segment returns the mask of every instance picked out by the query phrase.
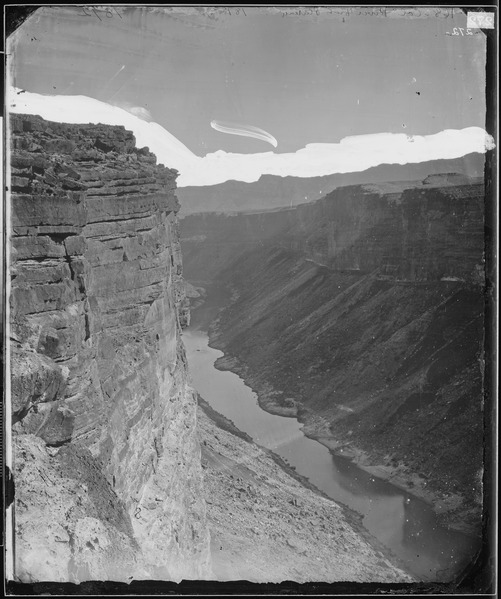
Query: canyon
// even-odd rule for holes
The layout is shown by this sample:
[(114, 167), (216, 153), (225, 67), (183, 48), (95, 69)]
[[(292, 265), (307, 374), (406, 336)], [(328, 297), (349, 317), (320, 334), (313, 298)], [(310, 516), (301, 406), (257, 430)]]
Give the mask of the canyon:
[(236, 372), (258, 395), (260, 406), (271, 413), (299, 418), (305, 434), (325, 444), (334, 454), (344, 456), (374, 475), (384, 478), (431, 503), (443, 525), (479, 538), (482, 533), (485, 351), (484, 347), (484, 182), (461, 174), (432, 173), (419, 181), (379, 183), (339, 187), (316, 201), (288, 208), (242, 213), (204, 213), (187, 215), (181, 222), (185, 277), (194, 287), (189, 291), (194, 305), (212, 290), (226, 289), (228, 297), (209, 327), (210, 346), (225, 352), (215, 366)]
[(9, 117), (10, 226), (9, 261), (9, 375), (12, 433), (14, 579), (22, 583), (154, 580), (232, 580), (246, 578), (254, 582), (307, 581), (409, 582), (413, 578), (364, 529), (355, 513), (325, 497), (268, 451), (260, 447), (197, 396), (193, 388), (182, 333), (190, 321), (189, 296), (194, 288), (184, 282), (175, 170), (160, 165), (148, 148), (137, 149), (133, 134), (119, 126), (63, 124), (17, 113)]

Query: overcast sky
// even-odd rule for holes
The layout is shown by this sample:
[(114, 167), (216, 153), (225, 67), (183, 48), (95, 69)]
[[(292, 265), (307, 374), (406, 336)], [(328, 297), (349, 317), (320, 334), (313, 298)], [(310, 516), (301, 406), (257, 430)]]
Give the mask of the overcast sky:
[[(466, 15), (456, 8), (454, 16), (444, 9), (438, 17), (436, 9), (415, 11), (416, 18), (402, 18), (401, 12), (385, 17), (350, 14), (291, 15), (273, 8), (245, 8), (246, 15), (215, 9), (134, 7), (93, 13), (89, 8), (51, 7), (37, 10), (11, 38), (13, 85), (40, 94), (84, 95), (125, 108), (140, 107), (198, 156), (219, 150), (242, 153), (293, 152), (311, 143), (335, 143), (348, 136), (376, 133), (405, 133), (409, 135), (431, 135), (450, 128), (485, 127), (485, 38), (482, 32), (471, 35), (451, 35), (454, 27), (466, 27)], [(264, 141), (222, 133), (210, 127), (211, 120), (232, 121), (266, 130), (279, 142), (276, 149)]]

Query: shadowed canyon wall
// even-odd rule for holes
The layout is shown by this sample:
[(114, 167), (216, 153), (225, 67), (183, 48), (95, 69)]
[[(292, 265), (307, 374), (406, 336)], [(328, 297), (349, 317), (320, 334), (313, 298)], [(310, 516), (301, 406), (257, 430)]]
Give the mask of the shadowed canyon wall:
[(11, 294), (10, 299), (11, 377), (15, 488), (15, 576), (21, 581), (60, 581), (200, 578), (210, 575), (209, 540), (203, 496), (200, 450), (196, 435), (196, 399), (187, 383), (187, 364), (180, 332), (187, 320), (177, 219), (176, 172), (159, 164), (147, 148), (137, 149), (133, 135), (120, 126), (51, 124), (36, 116), (11, 115)]
[(450, 175), (437, 175), (410, 186), (393, 183), (339, 188), (316, 202), (294, 208), (260, 213), (232, 215), (200, 214), (182, 219), (182, 243), (186, 278), (196, 286), (227, 285), (233, 290), (233, 302), (222, 311), (211, 329), (211, 345), (224, 351), (226, 360), (259, 394), (261, 406), (274, 413), (297, 415), (305, 425), (305, 432), (347, 455), (381, 468), (381, 472), (397, 474), (408, 488), (439, 503), (444, 523), (465, 531), (479, 533), (482, 498), (483, 417), (484, 245), (484, 185)]

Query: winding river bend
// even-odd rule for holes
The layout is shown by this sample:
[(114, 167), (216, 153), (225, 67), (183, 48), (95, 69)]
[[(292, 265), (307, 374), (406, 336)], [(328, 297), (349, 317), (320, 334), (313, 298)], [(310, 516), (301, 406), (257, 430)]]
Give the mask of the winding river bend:
[(255, 442), (274, 451), (331, 498), (346, 505), (363, 516), (363, 524), (376, 538), (400, 558), (410, 573), (424, 581), (448, 581), (469, 563), (476, 550), (478, 541), (464, 534), (449, 530), (439, 525), (435, 514), (428, 504), (385, 481), (369, 474), (345, 458), (333, 456), (326, 447), (301, 433), (301, 425), (296, 419), (274, 415), (262, 410), (257, 401), (257, 394), (235, 373), (215, 369), (214, 362), (225, 354), (211, 347), (206, 329), (218, 310), (213, 298), (192, 313), (192, 324), (183, 334), (193, 386), (214, 409), (233, 421), (237, 427), (251, 436)]

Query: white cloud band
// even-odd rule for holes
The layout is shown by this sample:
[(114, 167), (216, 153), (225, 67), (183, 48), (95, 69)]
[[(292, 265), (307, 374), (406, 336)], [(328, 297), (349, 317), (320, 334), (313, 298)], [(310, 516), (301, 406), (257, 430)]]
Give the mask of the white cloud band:
[(256, 181), (264, 174), (305, 177), (322, 176), (337, 173), (356, 172), (385, 163), (392, 164), (416, 163), (430, 160), (459, 158), (471, 152), (483, 153), (495, 147), (493, 138), (480, 127), (470, 127), (459, 130), (448, 129), (432, 135), (420, 136), (386, 133), (346, 137), (338, 143), (313, 143), (293, 153), (274, 153), (238, 154), (219, 151), (199, 157), (157, 123), (147, 122), (125, 110), (85, 96), (45, 96), (9, 88), (8, 107), (11, 112), (37, 114), (48, 120), (72, 123), (99, 123), (124, 126), (133, 132), (139, 147), (148, 146), (160, 162), (179, 171), (178, 186), (214, 185), (231, 179), (248, 182)]

